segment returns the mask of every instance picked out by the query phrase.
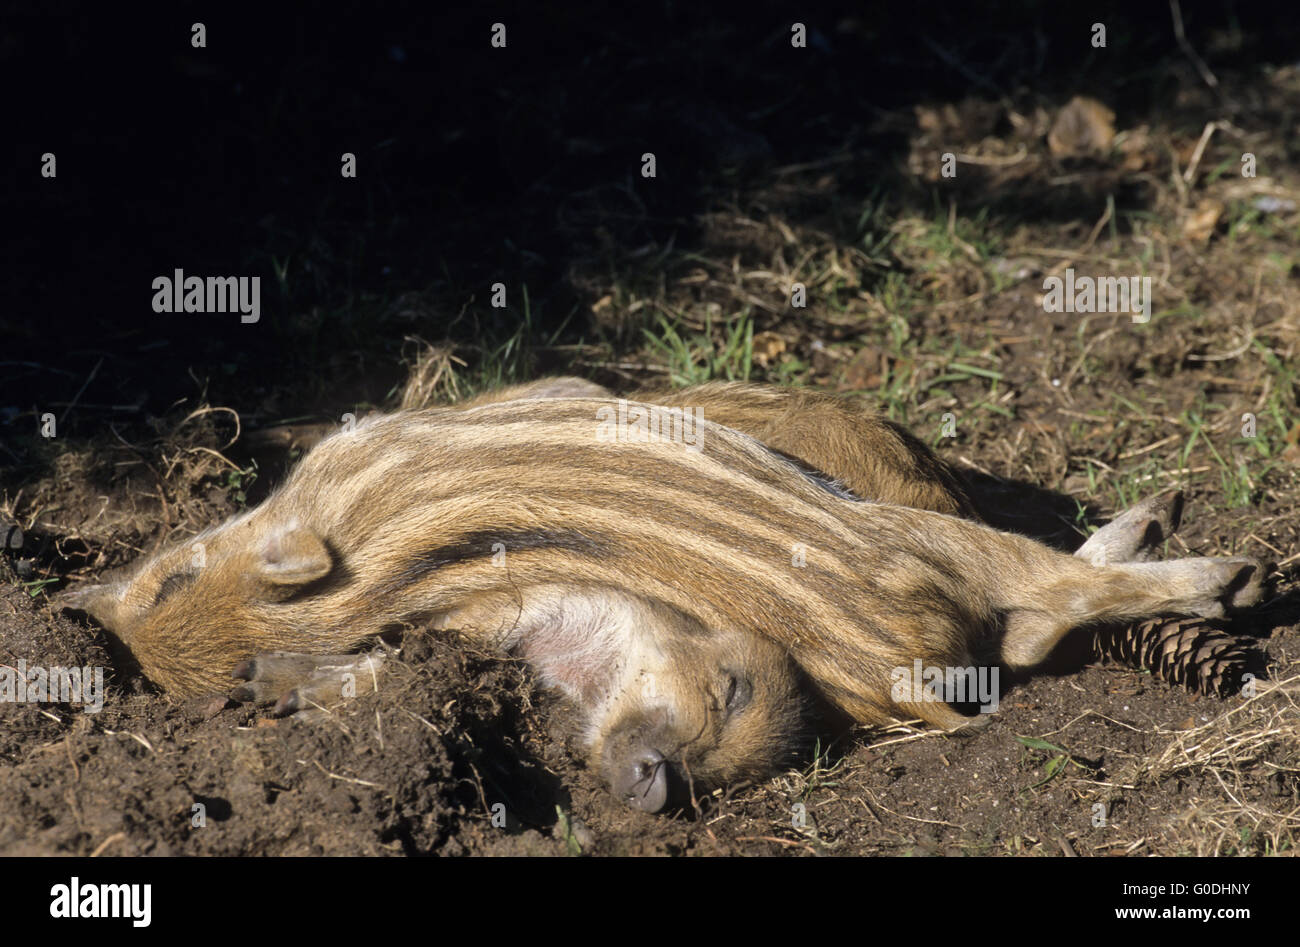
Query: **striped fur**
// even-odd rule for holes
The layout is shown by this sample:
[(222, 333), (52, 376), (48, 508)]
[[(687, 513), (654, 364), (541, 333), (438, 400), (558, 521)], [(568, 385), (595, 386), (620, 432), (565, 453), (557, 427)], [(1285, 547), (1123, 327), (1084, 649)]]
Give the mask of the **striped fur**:
[[(1033, 667), (1069, 628), (1094, 621), (1135, 619), (1162, 612), (1213, 614), (1258, 596), (1257, 569), (1246, 559), (1097, 566), (970, 519), (894, 504), (946, 504), (953, 513), (969, 512), (969, 501), (925, 447), (881, 420), (869, 422), (823, 397), (713, 386), (663, 397), (670, 404), (695, 407), (785, 446), (802, 464), (729, 426), (698, 420), (694, 442), (610, 440), (608, 420), (619, 407), (610, 399), (507, 400), (461, 409), (430, 409), (373, 417), (318, 444), (264, 504), (147, 561), (125, 582), (71, 593), (63, 604), (87, 610), (124, 641), (151, 680), (176, 694), (221, 689), (234, 665), (260, 652), (345, 652), (398, 623), (430, 623), (531, 660), (545, 683), (563, 688), (589, 711), (589, 744), (609, 772), (648, 748), (708, 784), (767, 773), (787, 757), (797, 725), (800, 674), (851, 718), (868, 724), (915, 716), (947, 728), (965, 721), (945, 703), (893, 701), (890, 669), (922, 664), (963, 667), (996, 658), (1012, 667)], [(807, 467), (841, 467), (840, 479), (877, 503), (850, 497)]]

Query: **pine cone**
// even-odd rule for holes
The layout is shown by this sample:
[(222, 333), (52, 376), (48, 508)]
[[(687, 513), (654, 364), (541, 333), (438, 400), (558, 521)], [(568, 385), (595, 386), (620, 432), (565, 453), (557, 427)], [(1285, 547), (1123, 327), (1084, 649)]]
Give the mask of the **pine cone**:
[(1092, 650), (1094, 660), (1105, 657), (1146, 670), (1166, 682), (1185, 686), (1195, 692), (1224, 696), (1239, 691), (1243, 674), (1249, 671), (1258, 674), (1259, 654), (1249, 641), (1226, 632), (1221, 624), (1206, 619), (1190, 618), (1159, 618), (1132, 625), (1100, 629), (1094, 636)]

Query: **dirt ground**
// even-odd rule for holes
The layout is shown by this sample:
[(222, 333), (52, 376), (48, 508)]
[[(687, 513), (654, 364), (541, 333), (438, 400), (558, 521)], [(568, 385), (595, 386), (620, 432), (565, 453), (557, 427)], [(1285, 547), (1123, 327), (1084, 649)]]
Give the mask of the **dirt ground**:
[[(663, 198), (628, 183), (625, 167), (592, 185), (640, 112), (610, 107), (606, 140), (563, 130), (577, 108), (557, 92), (501, 119), (500, 138), (522, 121), (559, 170), (530, 180), (492, 202), (449, 172), (456, 234), (426, 253), (419, 215), (274, 221), (232, 236), (259, 268), (295, 261), (260, 335), (173, 336), (126, 322), (65, 356), (38, 349), (5, 369), (31, 389), (1, 404), (0, 518), (22, 530), (0, 554), (0, 664), (108, 668), (104, 708), (0, 702), (0, 854), (152, 855), (1295, 855), (1300, 824), (1300, 265), (1299, 68), (1252, 63), (1248, 35), (1196, 33), (1217, 71), (1215, 87), (1168, 41), (1141, 76), (1087, 73), (1115, 115), (1084, 105), (1070, 143), (1057, 121), (1078, 89), (1073, 65), (1032, 77), (972, 74), (983, 53), (953, 28), (940, 61), (909, 76), (952, 71), (964, 88), (858, 107), (833, 70), (807, 79), (803, 134), (779, 137), (792, 112), (779, 72), (710, 61), (709, 69), (753, 90), (746, 109), (699, 89), (657, 110), (672, 133), (722, 164)], [(1178, 486), (1188, 495), (1183, 526), (1168, 555), (1253, 555), (1277, 564), (1273, 601), (1222, 631), (1243, 638), (1264, 674), (1252, 690), (1214, 697), (1122, 660), (1086, 661), (1087, 634), (1060, 670), (1013, 686), (986, 731), (961, 739), (913, 728), (814, 734), (801, 765), (774, 779), (701, 798), (694, 811), (659, 818), (627, 810), (610, 796), (569, 739), (569, 708), (535, 688), (526, 666), (421, 632), (408, 633), (385, 687), (314, 721), (279, 720), (216, 695), (180, 702), (154, 690), (91, 624), (52, 611), (45, 593), (100, 575), (260, 501), (297, 455), (289, 440), (266, 435), (293, 421), (334, 422), (343, 411), (393, 407), (410, 370), (436, 399), (452, 399), (499, 381), (565, 371), (628, 391), (644, 382), (743, 378), (839, 391), (904, 422), (964, 473), (999, 525), (1072, 549), (1087, 529), (1142, 497)], [(1043, 280), (1072, 268), (1084, 276), (1151, 276), (1155, 299), (1149, 323), (1125, 313), (1045, 312)], [(500, 264), (532, 292), (505, 317), (483, 299)], [(834, 48), (891, 51), (871, 24), (847, 18), (829, 33)], [(657, 44), (657, 64), (735, 38), (721, 27)], [(267, 109), (293, 133), (328, 108), (303, 92)], [(480, 158), (451, 133), (474, 118), (473, 100), (451, 97), (447, 152)], [(32, 436), (49, 400), (57, 401), (58, 438)], [(604, 84), (566, 72), (552, 81), (601, 96)], [(807, 307), (789, 306), (794, 284), (807, 288)], [(370, 247), (349, 246), (343, 233), (367, 233)], [(944, 177), (942, 154), (955, 155), (957, 177)], [(1255, 156), (1258, 174), (1242, 176), (1242, 154)], [(194, 73), (217, 90), (220, 73)]]
[[(0, 704), (0, 794), (0, 854), (158, 855), (483, 854), (1123, 854), (1287, 851), (1287, 825), (1256, 822), (1265, 813), (1294, 810), (1299, 786), (1280, 729), (1290, 726), (1276, 702), (1201, 698), (1126, 667), (1093, 667), (1067, 677), (1037, 679), (1005, 696), (994, 727), (973, 739), (952, 739), (916, 731), (843, 740), (799, 772), (701, 801), (700, 813), (667, 818), (632, 812), (612, 798), (565, 740), (565, 708), (533, 694), (526, 668), (507, 660), (466, 652), (443, 639), (412, 636), (390, 686), (347, 705), (322, 722), (280, 721), (216, 697), (176, 703), (116, 676), (98, 715), (60, 704)], [(0, 610), (0, 662), (114, 667), (99, 635), (34, 603), (21, 586), (7, 581)], [(1295, 667), (1300, 645), (1293, 626), (1267, 641), (1268, 657), (1280, 668)], [(205, 809), (204, 825), (193, 824), (196, 802)]]
[[(567, 739), (569, 714), (563, 702), (534, 690), (526, 665), (467, 650), (447, 638), (410, 632), (381, 693), (356, 700), (317, 722), (279, 720), (216, 695), (180, 702), (154, 692), (95, 629), (49, 609), (38, 580), (21, 581), (8, 560), (0, 560), (0, 664), (108, 667), (107, 700), (99, 714), (60, 704), (0, 703), (0, 853), (13, 854), (796, 854), (1198, 854), (1291, 853), (1299, 790), (1294, 697), (1268, 691), (1272, 681), (1294, 681), (1300, 650), (1292, 578), (1284, 578), (1273, 605), (1228, 630), (1247, 636), (1266, 658), (1269, 679), (1252, 698), (1204, 696), (1114, 661), (1031, 680), (1009, 690), (990, 730), (971, 738), (952, 738), (906, 727), (883, 733), (822, 733), (801, 767), (769, 782), (700, 799), (697, 811), (660, 818), (630, 811), (612, 798)], [(61, 454), (61, 477), (33, 485), (32, 503), (83, 519), (76, 540), (62, 540), (64, 563), (100, 556), (126, 562), (157, 528), (143, 464), (122, 464), (129, 452), (103, 445)], [(197, 457), (188, 469), (172, 468), (170, 516), (212, 521), (238, 508), (237, 490), (211, 487), (219, 464), (200, 445), (223, 446), (216, 413), (176, 428), (156, 443), (157, 458)], [(987, 510), (1011, 520), (1035, 513), (1033, 532), (1069, 544), (1059, 495), (968, 470)], [(1191, 552), (1229, 552), (1243, 548), (1242, 531), (1206, 491), (1192, 491), (1180, 539)], [(1284, 553), (1296, 547), (1287, 501), (1266, 491), (1250, 510), (1272, 528), (1250, 528)], [(1160, 391), (1168, 402), (1194, 394), (1166, 381)], [(94, 475), (116, 467), (130, 472), (107, 484)], [(996, 467), (996, 450), (980, 458)]]

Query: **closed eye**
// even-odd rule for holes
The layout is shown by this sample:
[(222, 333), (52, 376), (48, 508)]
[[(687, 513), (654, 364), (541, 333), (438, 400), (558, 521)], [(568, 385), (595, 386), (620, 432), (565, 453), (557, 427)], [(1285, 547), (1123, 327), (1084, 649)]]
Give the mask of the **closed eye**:
[(725, 708), (729, 715), (737, 712), (744, 708), (750, 701), (752, 697), (752, 685), (748, 678), (733, 674), (728, 676), (725, 702)]
[(196, 572), (180, 572), (168, 576), (161, 585), (154, 599), (153, 606), (156, 607), (177, 591), (193, 583), (197, 577)]

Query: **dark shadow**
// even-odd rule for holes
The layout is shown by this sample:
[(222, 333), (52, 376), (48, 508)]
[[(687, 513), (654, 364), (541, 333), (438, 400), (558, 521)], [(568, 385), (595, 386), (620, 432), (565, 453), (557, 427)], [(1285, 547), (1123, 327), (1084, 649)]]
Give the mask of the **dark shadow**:
[(957, 472), (964, 482), (981, 517), (990, 525), (1001, 530), (1025, 535), (1066, 552), (1072, 552), (1081, 545), (1086, 537), (1084, 527), (1091, 525), (1101, 525), (1104, 520), (1097, 506), (1087, 505), (1084, 510), (1085, 521), (1080, 522), (1080, 502), (1068, 495), (1025, 482), (995, 477), (968, 469), (961, 469)]
[[(1120, 111), (1125, 128), (1151, 122), (1202, 124), (1207, 93), (1174, 40), (1167, 6), (1102, 1), (1083, 13), (1021, 0), (986, 8), (950, 6), (939, 16), (910, 4), (815, 2), (796, 11), (773, 0), (700, 7), (670, 0), (647, 5), (503, 3), (492, 9), (341, 3), (328, 14), (276, 8), (210, 14), (207, 47), (194, 48), (183, 16), (124, 20), (105, 11), (11, 17), (0, 63), (16, 74), (96, 78), (44, 85), (13, 101), (5, 136), (23, 168), (54, 152), (59, 176), (11, 175), (0, 181), (10, 277), (0, 289), (4, 339), (0, 427), (11, 452), (1, 487), (45, 473), (50, 458), (27, 448), (28, 434), (46, 409), (60, 416), (60, 437), (84, 437), (113, 425), (131, 442), (180, 398), (232, 405), (250, 429), (302, 414), (335, 419), (342, 408), (382, 401), (402, 374), (395, 364), (405, 335), (446, 338), (486, 353), (515, 338), (510, 370), (530, 374), (566, 368), (570, 357), (548, 343), (639, 341), (640, 324), (605, 325), (591, 315), (600, 281), (614, 274), (633, 292), (685, 274), (664, 272), (668, 248), (727, 258), (732, 236), (708, 222), (709, 211), (753, 203), (854, 245), (861, 236), (861, 205), (873, 195), (928, 213), (957, 201), (964, 216), (986, 211), (1007, 220), (1094, 221), (1109, 196), (1122, 208), (1145, 206), (1107, 167), (1078, 161), (1023, 180), (973, 164), (955, 179), (930, 185), (906, 164), (918, 128), (912, 108), (956, 104), (956, 125), (933, 141), (936, 153), (971, 136), (1006, 134), (1007, 113), (1057, 108), (1075, 93), (1099, 95)], [(1293, 58), (1286, 7), (1183, 4), (1188, 35), (1224, 78), (1225, 116), (1252, 107), (1229, 80)], [(236, 314), (154, 312), (152, 281), (179, 268), (191, 275), (248, 275), (262, 278), (261, 319), (245, 325)], [(511, 291), (506, 309), (486, 304), (497, 280)], [(1091, 47), (1091, 23), (1110, 24), (1105, 50)], [(495, 21), (508, 29), (505, 49), (489, 45)], [(641, 178), (642, 155), (658, 157), (657, 177)], [(356, 155), (357, 177), (341, 177), (342, 155)], [(806, 46), (790, 44), (795, 21), (807, 29)]]

